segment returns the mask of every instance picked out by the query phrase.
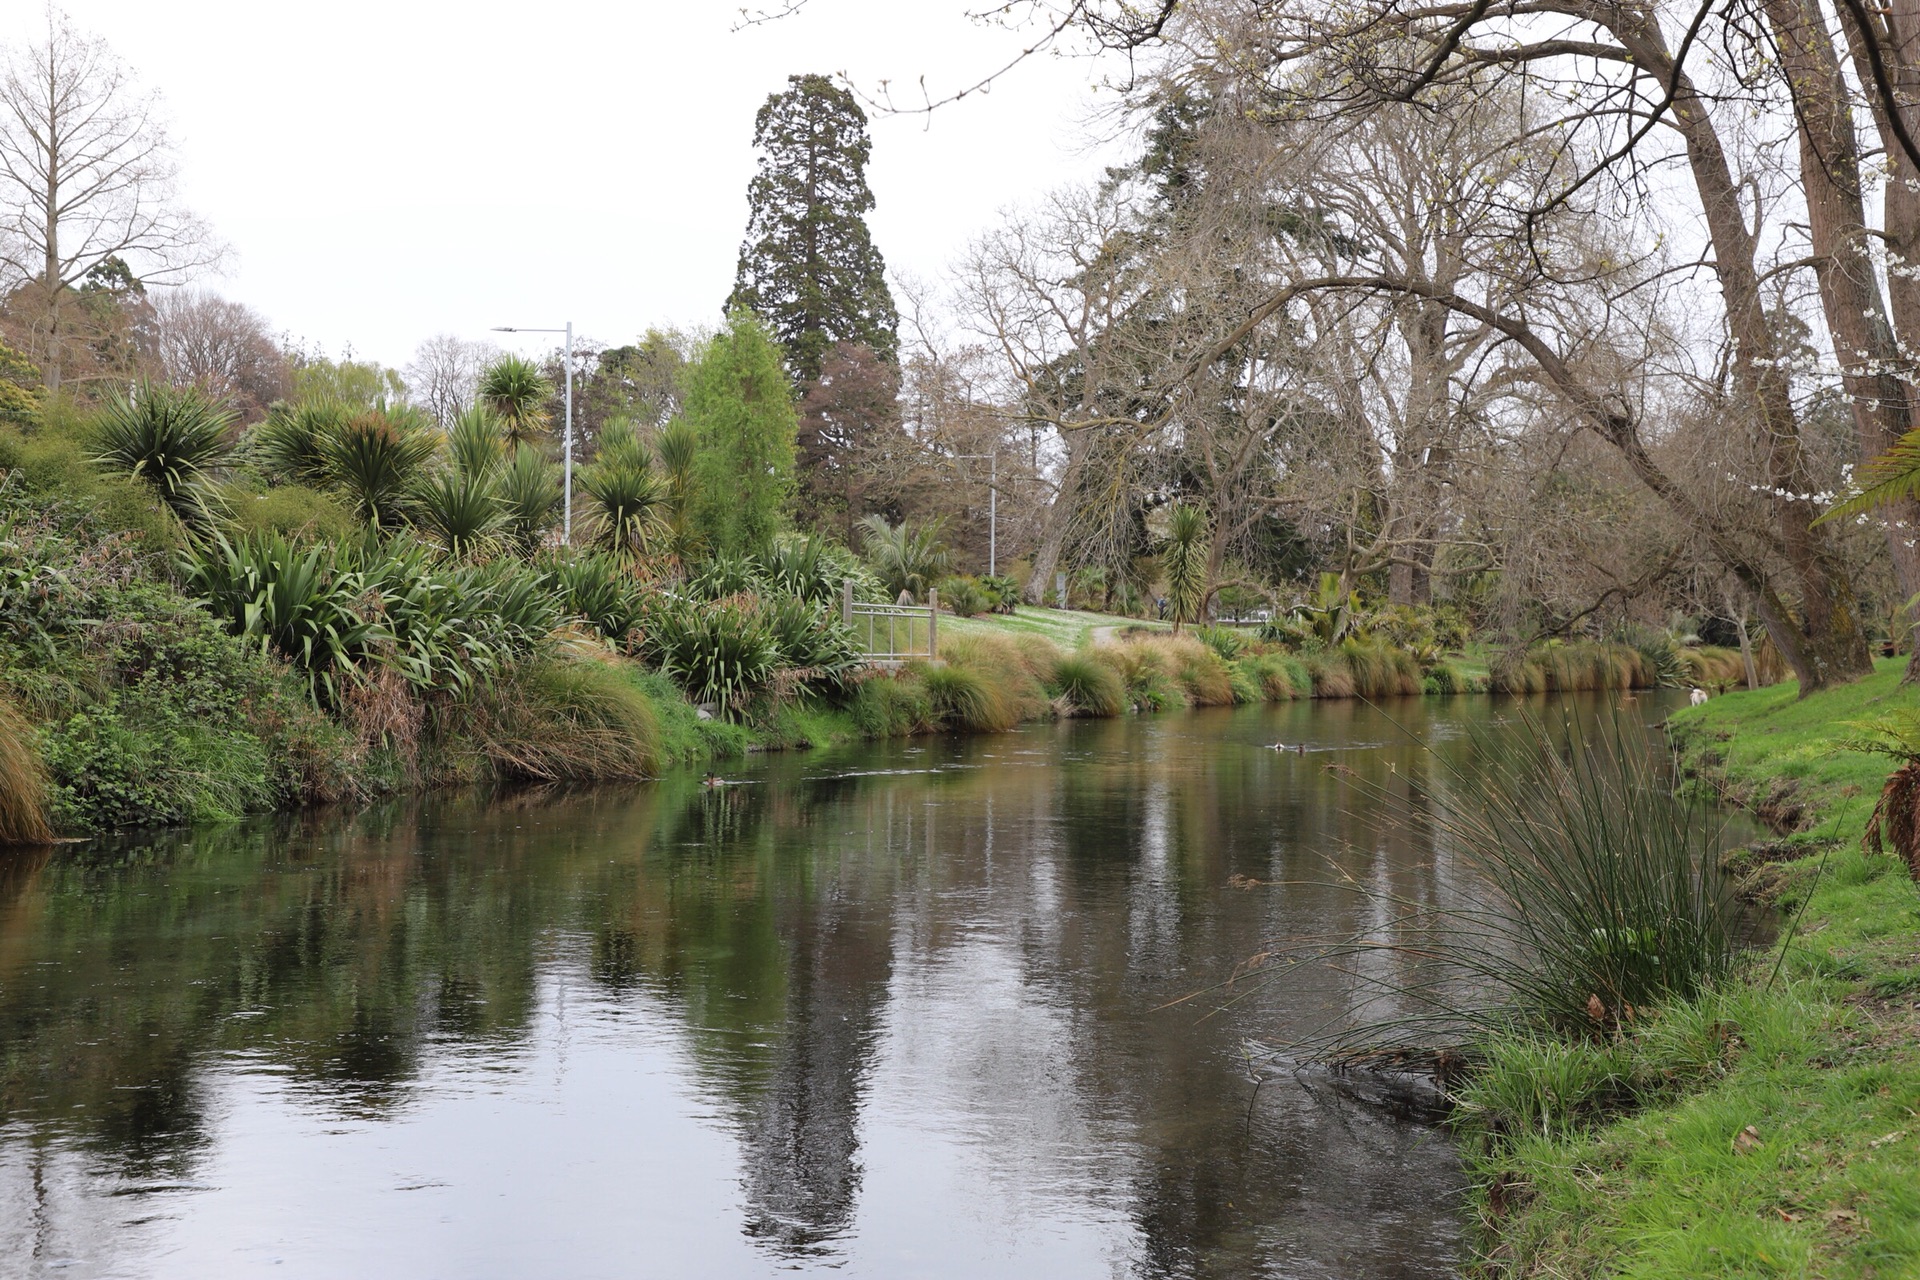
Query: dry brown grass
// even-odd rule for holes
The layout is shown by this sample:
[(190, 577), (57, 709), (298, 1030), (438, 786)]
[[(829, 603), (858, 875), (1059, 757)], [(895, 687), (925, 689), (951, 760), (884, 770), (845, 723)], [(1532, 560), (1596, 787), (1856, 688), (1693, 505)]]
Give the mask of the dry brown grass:
[(46, 814), (46, 779), (44, 770), (34, 746), (32, 728), (25, 718), (4, 696), (0, 696), (0, 845), (46, 843), (52, 839), (53, 833)]

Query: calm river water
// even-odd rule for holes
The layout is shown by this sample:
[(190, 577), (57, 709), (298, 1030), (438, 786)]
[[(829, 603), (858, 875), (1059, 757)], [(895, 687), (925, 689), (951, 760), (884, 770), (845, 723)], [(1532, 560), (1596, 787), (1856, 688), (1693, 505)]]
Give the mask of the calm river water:
[[(1439, 902), (1474, 887), (1443, 850), (1378, 813), (1322, 766), (1339, 761), (1385, 784), (1429, 767), (1407, 732), (1466, 753), (1468, 724), (1512, 717), (1511, 702), (1458, 698), (1401, 701), (1385, 715), (1359, 704), (1321, 703), (1036, 726), (999, 738), (922, 740), (759, 759), (727, 769), (721, 789), (690, 777), (563, 798), (451, 799), (59, 850), (0, 869), (0, 1275), (84, 1277), (758, 1277), (789, 1270), (866, 1277), (1416, 1277), (1450, 1275), (1461, 1249), (1460, 1173), (1445, 1138), (1280, 1076), (1253, 1088), (1247, 1044), (1301, 1033), (1343, 1008), (1351, 993), (1332, 975), (1296, 971), (1220, 1011), (1167, 1001), (1221, 981), (1271, 937), (1365, 928), (1370, 900), (1329, 886), (1337, 870), (1393, 894)], [(1652, 720), (1666, 704), (1646, 693), (1631, 714)]]

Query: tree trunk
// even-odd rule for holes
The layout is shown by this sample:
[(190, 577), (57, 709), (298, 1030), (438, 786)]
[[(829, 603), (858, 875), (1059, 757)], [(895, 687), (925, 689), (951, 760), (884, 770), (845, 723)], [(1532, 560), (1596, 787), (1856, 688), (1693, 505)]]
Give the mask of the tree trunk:
[[(1734, 376), (1737, 404), (1768, 449), (1768, 486), (1794, 496), (1814, 491), (1802, 450), (1787, 371), (1780, 367), (1777, 343), (1765, 313), (1756, 266), (1756, 245), (1745, 221), (1731, 167), (1704, 100), (1672, 59), (1656, 20), (1644, 10), (1610, 9), (1603, 19), (1633, 56), (1642, 73), (1673, 88), (1672, 121), (1682, 137), (1714, 251), (1714, 267), (1725, 303), (1729, 332), (1738, 353)], [(1762, 619), (1800, 678), (1802, 697), (1831, 684), (1848, 682), (1871, 671), (1871, 658), (1856, 613), (1851, 586), (1833, 556), (1823, 532), (1809, 526), (1818, 513), (1811, 504), (1788, 497), (1772, 499), (1779, 549), (1788, 564), (1800, 605), (1797, 617), (1776, 597), (1762, 600)]]
[[(1799, 158), (1807, 204), (1814, 271), (1835, 354), (1851, 404), (1861, 462), (1880, 455), (1916, 424), (1910, 384), (1898, 375), (1903, 359), (1870, 251), (1858, 141), (1837, 54), (1819, 7), (1810, 0), (1766, 0), (1766, 9), (1797, 109)], [(1884, 521), (1889, 553), (1903, 600), (1920, 595), (1920, 554), (1915, 531), (1920, 529), (1920, 503), (1907, 500), (1889, 505)], [(1900, 153), (1899, 143), (1889, 138), (1889, 153)], [(1889, 206), (1896, 203), (1890, 187)]]

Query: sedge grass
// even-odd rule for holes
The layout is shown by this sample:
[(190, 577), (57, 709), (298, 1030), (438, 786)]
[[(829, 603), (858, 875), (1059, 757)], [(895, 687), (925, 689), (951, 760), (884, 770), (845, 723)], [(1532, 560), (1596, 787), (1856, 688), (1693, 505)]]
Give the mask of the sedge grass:
[(32, 730), (23, 715), (4, 697), (0, 697), (0, 845), (44, 843), (53, 838), (46, 812), (46, 774), (34, 746)]

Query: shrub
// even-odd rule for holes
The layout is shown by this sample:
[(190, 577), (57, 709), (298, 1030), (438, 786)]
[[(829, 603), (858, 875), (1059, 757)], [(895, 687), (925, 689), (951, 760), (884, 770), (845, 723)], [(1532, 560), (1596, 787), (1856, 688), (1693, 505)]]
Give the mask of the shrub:
[(951, 562), (951, 554), (943, 541), (943, 523), (937, 520), (924, 523), (916, 529), (903, 522), (895, 527), (878, 514), (865, 517), (859, 524), (865, 556), (890, 600), (905, 595), (915, 599), (921, 598), (928, 587), (946, 574)]
[(306, 676), (314, 699), (324, 706), (340, 706), (343, 680), (353, 675), (375, 635), (375, 626), (361, 613), (360, 581), (340, 569), (338, 548), (325, 545), (297, 547), (278, 534), (254, 534), (228, 541), (224, 537), (184, 553), (180, 566), (181, 577), (233, 634), (250, 639), (293, 663)]
[(925, 731), (934, 726), (935, 711), (926, 686), (917, 675), (910, 673), (873, 675), (858, 681), (849, 708), (855, 724), (865, 736), (872, 738), (898, 737)]
[(1020, 722), (1019, 712), (1003, 689), (985, 673), (964, 667), (947, 664), (924, 666), (917, 673), (927, 692), (934, 714), (944, 726), (969, 732), (988, 733), (1006, 732)]
[(817, 535), (801, 537), (783, 535), (759, 556), (760, 577), (769, 587), (815, 604), (839, 606), (846, 581), (854, 581), (856, 598), (869, 599), (878, 595), (879, 587), (865, 567), (845, 549)]
[(551, 528), (564, 500), (562, 476), (559, 468), (550, 463), (532, 446), (520, 445), (500, 474), (498, 495), (502, 511), (504, 535), (524, 552), (539, 545)]
[(148, 485), (184, 524), (204, 524), (214, 499), (209, 480), (231, 451), (227, 435), (233, 416), (225, 407), (193, 388), (177, 389), (161, 384), (141, 383), (132, 395), (110, 394), (95, 427), (99, 462)]
[[(1434, 992), (1431, 1018), (1456, 1029), (1463, 1015), (1490, 1027), (1520, 1025), (1578, 1038), (1612, 1034), (1651, 1008), (1693, 998), (1729, 973), (1745, 933), (1742, 911), (1726, 881), (1716, 875), (1724, 818), (1700, 792), (1676, 799), (1638, 724), (1618, 721), (1556, 735), (1528, 718), (1521, 734), (1477, 735), (1471, 764), (1431, 755), (1445, 803), (1417, 783), (1411, 800), (1396, 801), (1384, 787), (1355, 783), (1389, 805), (1415, 804), (1437, 834), (1486, 877), (1492, 891), (1485, 901), (1448, 908), (1407, 904), (1394, 939), (1366, 941), (1362, 950), (1401, 950), (1437, 961), (1448, 973), (1427, 973), (1420, 992)], [(1464, 1008), (1449, 996), (1462, 991), (1480, 993)]]
[(941, 643), (940, 657), (949, 665), (967, 668), (991, 682), (1018, 722), (1047, 715), (1050, 699), (1044, 687), (1059, 657), (1058, 650), (1043, 640), (1025, 647), (1011, 638), (994, 634), (950, 636)]
[(275, 484), (317, 486), (325, 481), (327, 474), (322, 443), (344, 426), (353, 416), (353, 410), (340, 401), (315, 396), (292, 403), (278, 402), (271, 406), (264, 421), (243, 437), (241, 449)]
[(319, 468), (326, 486), (340, 492), (362, 522), (378, 527), (397, 527), (403, 520), (408, 498), (440, 445), (437, 436), (414, 410), (374, 410), (352, 416), (317, 440)]
[(8, 473), (0, 490), (0, 503), (14, 506), (22, 495), (37, 496), (43, 509), (57, 507), (84, 519), (98, 534), (129, 533), (139, 538), (145, 550), (166, 555), (182, 543), (182, 525), (167, 505), (159, 501), (151, 486), (125, 475), (109, 475), (100, 470), (78, 438), (45, 427), (28, 436), (0, 428), (0, 470)]
[(1301, 670), (1296, 677), (1295, 668), (1299, 665), (1277, 655), (1255, 655), (1242, 659), (1236, 666), (1257, 687), (1266, 701), (1284, 701), (1303, 696), (1311, 696), (1311, 679)]
[(937, 585), (940, 603), (958, 617), (968, 618), (985, 611), (988, 606), (987, 598), (976, 579), (970, 576), (960, 575), (941, 579)]
[(1064, 655), (1055, 666), (1053, 681), (1059, 697), (1074, 714), (1091, 717), (1108, 718), (1120, 715), (1126, 708), (1126, 688), (1118, 673), (1110, 666), (1085, 652)]
[(594, 545), (625, 556), (645, 555), (666, 531), (664, 516), (668, 498), (666, 486), (653, 468), (651, 455), (625, 422), (615, 422), (603, 430), (596, 460), (580, 471), (580, 487), (586, 500), (589, 527)]
[(498, 483), (491, 471), (472, 471), (452, 466), (417, 482), (410, 495), (412, 522), (455, 557), (466, 557), (494, 546), (505, 521), (505, 512), (498, 497)]
[(1210, 625), (1192, 627), (1192, 635), (1224, 660), (1230, 662), (1240, 657), (1245, 649), (1246, 643), (1243, 637), (1230, 628)]
[(256, 493), (233, 489), (226, 494), (225, 505), (235, 532), (240, 535), (276, 534), (289, 539), (327, 543), (341, 543), (355, 532), (357, 524), (351, 512), (327, 494), (305, 486), (287, 485)]
[(1020, 602), (1020, 587), (1018, 581), (1010, 576), (983, 576), (979, 581), (987, 602), (987, 606), (993, 613), (1013, 614)]
[(0, 695), (0, 845), (48, 842), (53, 835), (46, 814), (46, 772), (35, 750), (32, 727), (10, 701)]
[(645, 620), (645, 593), (624, 562), (608, 553), (560, 554), (541, 562), (548, 588), (556, 594), (566, 614), (581, 619), (601, 635), (618, 645), (626, 645)]
[(1309, 653), (1304, 659), (1311, 683), (1312, 695), (1317, 698), (1352, 698), (1357, 690), (1350, 668), (1337, 654)]
[(752, 598), (736, 596), (705, 603), (661, 599), (649, 610), (644, 648), (694, 703), (714, 705), (722, 715), (732, 717), (767, 686), (779, 668), (781, 654), (776, 640)]
[(1337, 651), (1337, 660), (1346, 666), (1355, 694), (1368, 698), (1418, 695), (1423, 689), (1423, 676), (1414, 656), (1405, 651), (1385, 644), (1349, 639), (1342, 642)]
[(574, 780), (643, 778), (657, 772), (660, 761), (659, 731), (652, 703), (614, 661), (535, 659), (517, 664), (480, 691), (466, 718), (467, 729), (496, 772), (504, 778), (549, 782)]
[(783, 665), (792, 679), (812, 685), (839, 689), (866, 658), (854, 634), (830, 605), (811, 603), (795, 595), (776, 594), (762, 601), (759, 607)]
[(1158, 711), (1187, 706), (1186, 694), (1169, 669), (1164, 650), (1155, 646), (1132, 640), (1118, 644), (1097, 646), (1091, 652), (1095, 659), (1111, 667), (1122, 680), (1128, 701), (1142, 710)]

